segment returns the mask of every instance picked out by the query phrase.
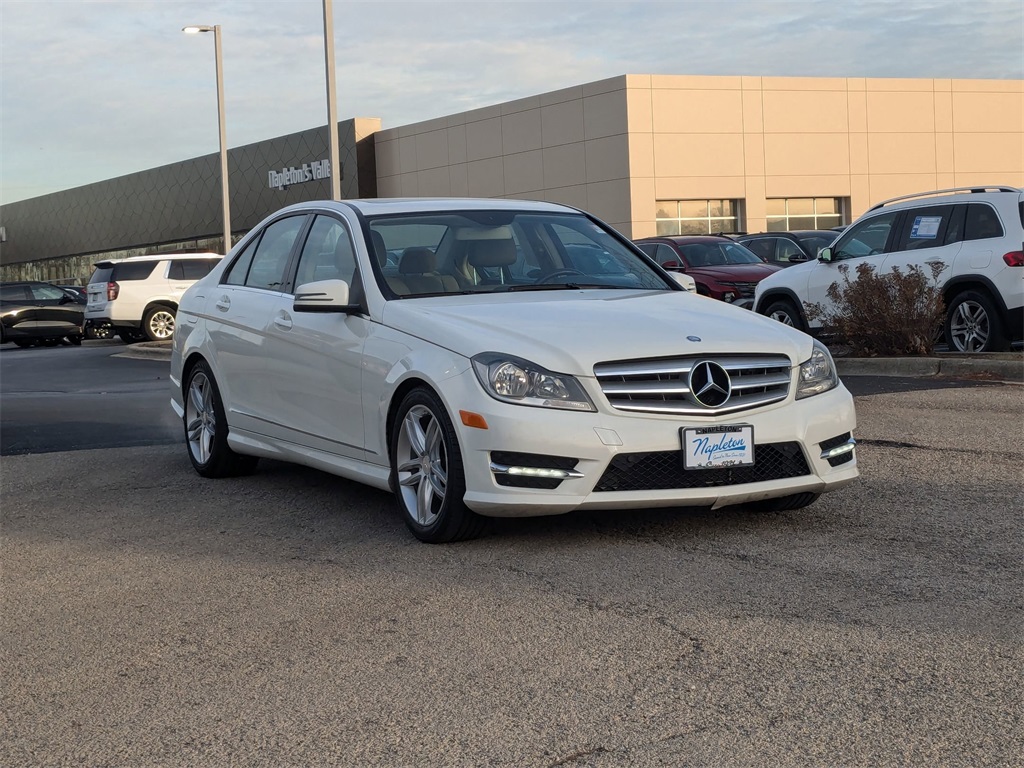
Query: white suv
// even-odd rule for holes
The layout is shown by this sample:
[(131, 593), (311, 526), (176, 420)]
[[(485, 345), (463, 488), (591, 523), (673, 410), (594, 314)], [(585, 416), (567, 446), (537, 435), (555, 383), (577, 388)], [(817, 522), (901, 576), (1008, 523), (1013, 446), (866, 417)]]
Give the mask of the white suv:
[(176, 253), (134, 257), (97, 262), (87, 288), (88, 298), (85, 314), (88, 337), (103, 336), (102, 329), (110, 329), (127, 343), (148, 339), (154, 341), (170, 340), (173, 336), (179, 300), (184, 291), (218, 264), (223, 256), (213, 253)]
[(822, 250), (818, 259), (777, 272), (757, 284), (755, 311), (812, 333), (820, 331), (820, 319), (808, 321), (805, 307), (814, 303), (829, 307), (828, 286), (842, 280), (836, 265), (847, 263), (852, 267), (846, 275), (854, 280), (858, 264), (870, 264), (879, 275), (918, 264), (929, 275), (929, 264), (940, 262), (945, 266), (938, 276), (946, 305), (945, 338), (951, 352), (986, 352), (1003, 350), (1024, 335), (1024, 190), (1010, 187), (974, 187), (942, 190), (899, 197), (875, 205), (840, 235), (833, 245)]

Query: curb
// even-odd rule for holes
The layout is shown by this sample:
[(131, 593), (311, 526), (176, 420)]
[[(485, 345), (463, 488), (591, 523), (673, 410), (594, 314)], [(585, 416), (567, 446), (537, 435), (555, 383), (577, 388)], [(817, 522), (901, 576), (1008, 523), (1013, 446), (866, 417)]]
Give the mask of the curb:
[(1020, 355), (1007, 355), (998, 353), (990, 357), (983, 354), (969, 356), (938, 355), (931, 357), (873, 358), (837, 358), (835, 362), (839, 376), (856, 376), (861, 375), (907, 377), (940, 376), (966, 378), (983, 378), (1024, 384), (1024, 358)]
[(111, 356), (135, 359), (144, 359), (169, 361), (171, 357), (171, 341), (164, 341), (162, 342), (142, 342), (129, 345), (124, 351), (117, 353)]

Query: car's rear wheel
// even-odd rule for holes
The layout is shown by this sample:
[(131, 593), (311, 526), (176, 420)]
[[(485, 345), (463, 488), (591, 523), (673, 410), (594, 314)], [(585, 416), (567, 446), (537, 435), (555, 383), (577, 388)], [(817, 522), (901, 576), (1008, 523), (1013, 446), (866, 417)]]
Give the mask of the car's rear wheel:
[(990, 297), (978, 291), (964, 291), (953, 298), (948, 307), (945, 325), (945, 338), (950, 351), (966, 353), (972, 353), (1002, 351), (1008, 348), (1008, 341), (1003, 333), (1001, 319)]
[(235, 453), (227, 444), (228, 427), (218, 387), (206, 362), (200, 361), (190, 370), (184, 390), (184, 413), (183, 422), (189, 457), (195, 470), (204, 477), (216, 478), (246, 474), (255, 468), (259, 458)]
[(806, 329), (798, 311), (791, 301), (781, 299), (775, 301), (768, 306), (764, 313), (767, 316), (785, 325), (804, 331)]
[(36, 342), (33, 340), (14, 340), (15, 345), (21, 348), (27, 348), (33, 346)]
[(143, 330), (150, 341), (166, 341), (172, 339), (175, 328), (175, 314), (172, 309), (161, 306), (150, 308), (146, 313), (143, 322)]
[(146, 337), (145, 334), (140, 331), (132, 329), (125, 329), (118, 332), (119, 338), (126, 344), (131, 344), (143, 341)]
[(419, 540), (430, 543), (442, 543), (472, 538), (480, 534), (485, 524), (485, 519), (468, 509), (464, 504), (465, 478), (457, 434), (443, 404), (434, 392), (424, 387), (418, 387), (407, 394), (397, 410), (391, 433), (391, 485), (396, 495), (400, 511), (407, 526)]

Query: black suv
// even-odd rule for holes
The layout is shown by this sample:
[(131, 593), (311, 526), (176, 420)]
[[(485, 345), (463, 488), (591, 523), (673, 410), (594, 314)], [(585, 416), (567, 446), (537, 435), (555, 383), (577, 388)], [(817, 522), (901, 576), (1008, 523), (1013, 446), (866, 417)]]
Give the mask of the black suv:
[(75, 345), (80, 345), (83, 337), (84, 299), (76, 298), (69, 292), (57, 286), (41, 281), (17, 281), (0, 283), (0, 343), (12, 342), (21, 347), (36, 345), (55, 346), (66, 340)]
[(767, 262), (785, 267), (794, 264), (816, 259), (819, 250), (832, 244), (840, 233), (833, 230), (796, 230), (785, 232), (768, 232), (740, 235), (735, 238)]

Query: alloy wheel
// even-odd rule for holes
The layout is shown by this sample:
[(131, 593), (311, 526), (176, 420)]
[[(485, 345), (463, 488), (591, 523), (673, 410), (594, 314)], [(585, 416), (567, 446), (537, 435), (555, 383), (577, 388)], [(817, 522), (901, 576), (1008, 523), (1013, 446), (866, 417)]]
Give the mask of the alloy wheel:
[(186, 434), (190, 453), (198, 464), (205, 465), (211, 459), (216, 429), (216, 418), (212, 383), (204, 373), (198, 371), (190, 381), (185, 407)]
[(404, 505), (416, 522), (423, 526), (430, 526), (436, 521), (443, 505), (448, 484), (447, 453), (440, 423), (430, 409), (422, 405), (414, 405), (405, 415), (399, 435), (397, 449), (397, 478)]
[(960, 303), (953, 311), (950, 321), (950, 333), (953, 345), (960, 352), (977, 352), (982, 351), (986, 348), (991, 330), (988, 313), (985, 308), (975, 301), (967, 300)]

